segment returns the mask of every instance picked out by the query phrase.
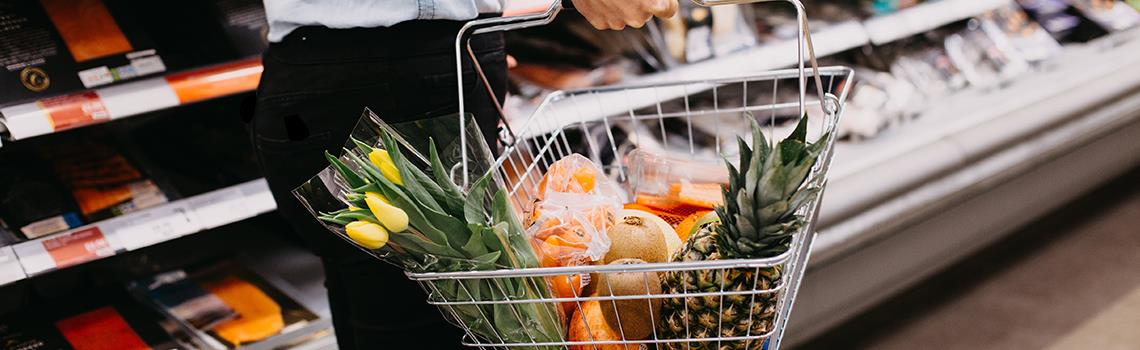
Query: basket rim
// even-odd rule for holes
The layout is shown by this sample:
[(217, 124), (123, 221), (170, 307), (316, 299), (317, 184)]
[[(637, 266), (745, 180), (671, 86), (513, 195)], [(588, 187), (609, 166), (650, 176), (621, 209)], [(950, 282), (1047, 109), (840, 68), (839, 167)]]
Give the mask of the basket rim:
[(496, 278), (540, 277), (580, 274), (634, 272), (659, 272), (738, 268), (769, 268), (786, 264), (794, 251), (790, 249), (777, 256), (753, 259), (736, 259), (634, 264), (606, 265), (591, 265), (513, 269), (506, 269), (448, 272), (432, 272), (416, 273), (405, 271), (408, 278), (414, 281), (457, 280)]

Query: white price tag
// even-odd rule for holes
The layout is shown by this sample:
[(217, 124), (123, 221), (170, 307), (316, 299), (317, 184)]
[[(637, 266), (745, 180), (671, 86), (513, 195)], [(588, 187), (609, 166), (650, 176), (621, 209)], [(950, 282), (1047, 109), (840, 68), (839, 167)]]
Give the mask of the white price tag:
[(17, 256), (22, 267), (27, 275), (33, 275), (40, 272), (54, 269), (56, 265), (52, 258), (48, 253), (40, 240), (33, 240), (20, 243), (12, 246), (14, 252)]
[(256, 215), (272, 211), (276, 209), (276, 203), (267, 183), (263, 178), (238, 185), (244, 195), (247, 209)]
[(102, 222), (98, 225), (127, 250), (134, 250), (173, 239), (181, 236), (199, 231), (200, 227), (193, 222), (187, 213), (189, 209), (184, 202), (175, 202), (169, 204), (133, 213)]
[(221, 226), (248, 218), (257, 214), (247, 208), (245, 196), (239, 187), (231, 187), (225, 189), (212, 192), (190, 198), (186, 201), (193, 214), (193, 219), (204, 229), (208, 229)]
[(26, 275), (15, 253), (14, 249), (10, 246), (0, 247), (0, 285), (1, 285), (24, 279)]

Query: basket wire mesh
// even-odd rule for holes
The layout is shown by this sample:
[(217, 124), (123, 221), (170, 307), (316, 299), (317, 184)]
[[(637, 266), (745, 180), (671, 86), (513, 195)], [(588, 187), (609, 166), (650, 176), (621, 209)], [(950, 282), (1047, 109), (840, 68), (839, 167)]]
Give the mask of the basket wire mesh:
[[(827, 142), (803, 186), (818, 186), (822, 192), (797, 211), (807, 222), (794, 236), (786, 253), (759, 259), (715, 260), (620, 265), (600, 265), (508, 270), (407, 274), (427, 291), (429, 303), (437, 306), (451, 322), (468, 331), (462, 343), (476, 348), (587, 349), (761, 349), (778, 349), (804, 270), (815, 234), (813, 229), (834, 146), (834, 137), (822, 138), (836, 130), (853, 72), (845, 67), (817, 67), (802, 6), (797, 0), (787, 0), (800, 10), (800, 68), (742, 74), (727, 78), (595, 88), (551, 93), (528, 120), (505, 131), (502, 152), (492, 167), (498, 183), (509, 189), (516, 208), (522, 208), (536, 200), (541, 179), (554, 162), (573, 153), (583, 154), (619, 183), (630, 188), (631, 175), (623, 157), (632, 149), (653, 149), (694, 159), (734, 159), (736, 137), (749, 134), (750, 118), (761, 122), (768, 141), (783, 139), (801, 117), (809, 117), (808, 140)], [(583, 314), (586, 307), (613, 308), (616, 324), (605, 330), (587, 320), (566, 315), (567, 327), (585, 333), (585, 339), (554, 341), (508, 342), (502, 336), (477, 337), (455, 308), (479, 305), (510, 305), (515, 317), (523, 320), (517, 307), (541, 303), (571, 305), (571, 313)], [(640, 277), (644, 282), (644, 291), (616, 293), (611, 285), (587, 295), (511, 299), (502, 283), (522, 280), (536, 288), (557, 278), (572, 284), (574, 278), (593, 280), (619, 275)], [(544, 14), (474, 21), (466, 26), (456, 41), (457, 69), (462, 67), (460, 56), (470, 35), (547, 24), (562, 8), (556, 2)], [(650, 334), (644, 337), (627, 337), (618, 307), (643, 302), (648, 309)], [(460, 298), (444, 298), (440, 283), (477, 280), (499, 289), (498, 298), (482, 298), (477, 291), (464, 290)], [(669, 293), (650, 284), (669, 276), (703, 282), (701, 289)], [(682, 320), (657, 320), (663, 301), (685, 305)], [(762, 1), (730, 0), (696, 2), (708, 6)], [(683, 329), (681, 337), (662, 335), (667, 327)], [(729, 276), (750, 276), (745, 283), (728, 284)], [(511, 315), (480, 315), (490, 325), (492, 318)], [(458, 74), (460, 101), (463, 97), (462, 74)], [(811, 86), (816, 96), (806, 94)], [(465, 288), (465, 283), (447, 283)], [(461, 102), (460, 119), (465, 118)]]

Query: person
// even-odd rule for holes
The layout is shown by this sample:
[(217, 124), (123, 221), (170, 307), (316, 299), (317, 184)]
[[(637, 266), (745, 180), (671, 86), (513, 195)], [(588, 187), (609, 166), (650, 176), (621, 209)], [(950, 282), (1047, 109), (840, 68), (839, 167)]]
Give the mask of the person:
[[(271, 43), (263, 56), (263, 70), (249, 127), (255, 152), (281, 213), (302, 241), (321, 257), (338, 346), (343, 349), (458, 349), (462, 331), (446, 323), (437, 309), (425, 303), (426, 294), (395, 267), (372, 258), (326, 232), (289, 193), (327, 165), (322, 152), (341, 148), (366, 106), (387, 122), (400, 122), (455, 113), (458, 108), (454, 43), (459, 28), (467, 21), (480, 17), (495, 16), (503, 10), (503, 0), (346, 0), (340, 1), (264, 0)], [(639, 27), (655, 16), (670, 17), (677, 11), (677, 0), (573, 0), (575, 7), (595, 28), (619, 30), (628, 26)], [(471, 46), (499, 102), (503, 100), (507, 81), (507, 60), (502, 33), (474, 36)], [(489, 94), (468, 61), (463, 66), (465, 89), (471, 92), (464, 102), (486, 134), (493, 137), (498, 115)]]

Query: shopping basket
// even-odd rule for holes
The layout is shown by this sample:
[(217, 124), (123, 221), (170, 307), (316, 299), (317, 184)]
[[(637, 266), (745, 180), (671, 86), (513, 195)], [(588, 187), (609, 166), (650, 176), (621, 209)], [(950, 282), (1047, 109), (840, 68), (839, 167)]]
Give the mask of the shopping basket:
[[(419, 283), (428, 293), (428, 303), (438, 306), (445, 316), (468, 332), (462, 343), (479, 348), (636, 349), (640, 348), (717, 349), (779, 349), (815, 235), (813, 230), (820, 196), (816, 197), (801, 209), (807, 223), (794, 237), (787, 252), (771, 258), (747, 260), (721, 260), (623, 265), (608, 265), (438, 273), (408, 273), (409, 278)], [(817, 67), (803, 5), (797, 0), (785, 0), (795, 6), (799, 14), (798, 69), (754, 72), (743, 66), (732, 76), (686, 81), (595, 88), (551, 93), (525, 123), (508, 123), (502, 141), (504, 147), (491, 169), (502, 186), (509, 189), (516, 206), (534, 201), (541, 178), (553, 162), (573, 153), (582, 153), (602, 167), (618, 182), (628, 182), (622, 155), (631, 147), (654, 147), (693, 157), (718, 157), (702, 149), (726, 154), (737, 136), (748, 134), (747, 118), (760, 118), (769, 140), (776, 139), (790, 128), (777, 126), (777, 119), (813, 116), (808, 139), (819, 139), (826, 134), (834, 135), (851, 82), (852, 70), (842, 67)], [(750, 323), (744, 332), (727, 330), (723, 319), (688, 320), (684, 322), (717, 322), (716, 334), (687, 334), (683, 337), (668, 338), (657, 332), (661, 325), (653, 324), (653, 335), (643, 339), (600, 339), (549, 341), (506, 341), (504, 337), (477, 335), (456, 312), (457, 308), (493, 304), (519, 306), (541, 303), (573, 303), (578, 311), (589, 301), (645, 302), (653, 308), (654, 300), (681, 298), (694, 301), (693, 306), (720, 305), (715, 315), (723, 317), (740, 310), (724, 310), (732, 299), (770, 300), (771, 310), (745, 310)], [(783, 271), (776, 283), (742, 290), (728, 290), (724, 287), (675, 293), (649, 293), (619, 296), (601, 291), (592, 296), (520, 298), (479, 298), (476, 293), (459, 293), (465, 298), (445, 298), (439, 283), (476, 280), (494, 286), (507, 279), (533, 281), (549, 278), (623, 273), (708, 272), (721, 276), (738, 271), (750, 271), (756, 274)], [(457, 69), (462, 69), (461, 55), (473, 55), (466, 43), (470, 35), (530, 27), (549, 23), (562, 8), (557, 1), (543, 13), (524, 16), (478, 20), (465, 25), (456, 41)], [(835, 138), (829, 137), (806, 182), (820, 186), (825, 184)], [(703, 6), (774, 1), (770, 0), (694, 1)], [(463, 75), (460, 70), (458, 89), (460, 101), (464, 100)], [(466, 161), (461, 162), (464, 186), (468, 183)], [(582, 324), (588, 334), (598, 334), (587, 324)], [(461, 144), (466, 147), (466, 134), (460, 132)], [(466, 115), (460, 102), (461, 126)]]

